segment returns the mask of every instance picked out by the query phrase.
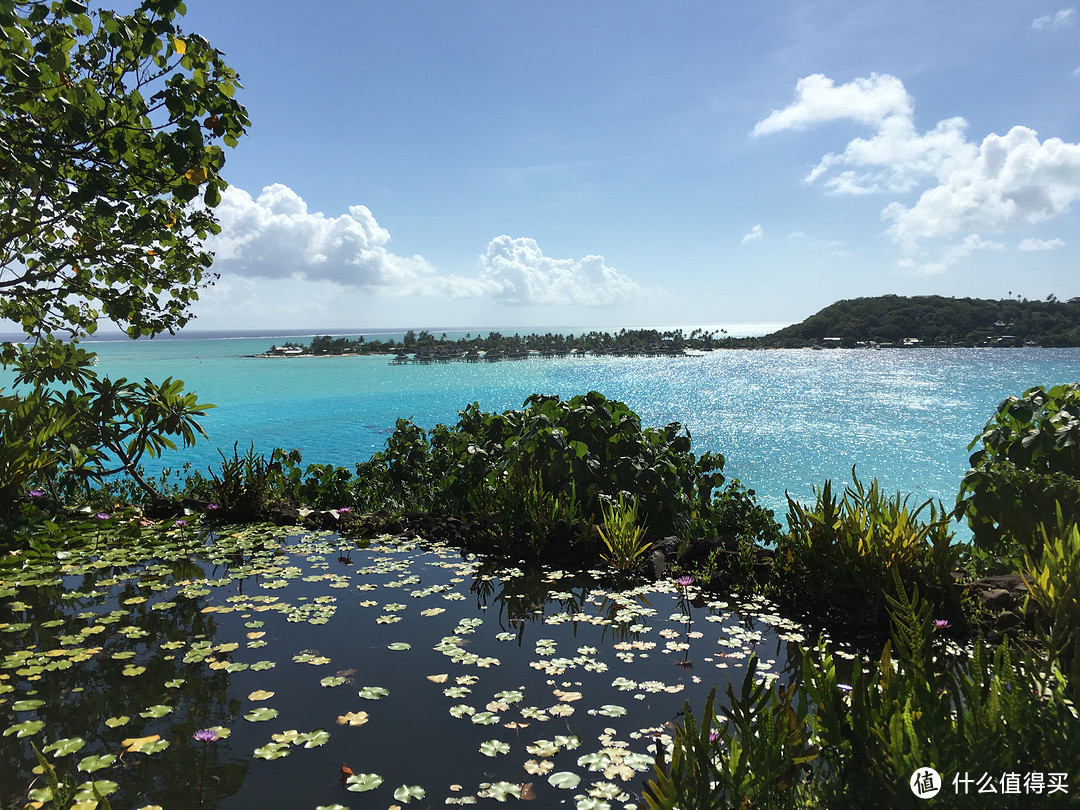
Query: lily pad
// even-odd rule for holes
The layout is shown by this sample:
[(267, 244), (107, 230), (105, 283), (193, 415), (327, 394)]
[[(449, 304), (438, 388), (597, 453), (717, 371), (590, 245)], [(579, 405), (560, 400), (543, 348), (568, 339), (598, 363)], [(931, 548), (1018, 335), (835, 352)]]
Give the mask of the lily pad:
[(398, 801), (407, 804), (414, 800), (420, 800), (426, 795), (426, 791), (422, 787), (414, 785), (402, 785), (394, 791), (394, 798)]
[(390, 694), (388, 689), (382, 687), (372, 686), (362, 688), (359, 692), (359, 697), (369, 700), (378, 700), (386, 697)]
[(54, 752), (57, 757), (65, 756), (77, 752), (85, 746), (86, 742), (83, 738), (66, 738), (57, 740), (41, 749), (44, 752)]
[(116, 761), (117, 757), (111, 753), (99, 756), (87, 756), (80, 761), (77, 767), (79, 771), (90, 773), (103, 769), (110, 766)]
[(346, 781), (346, 789), (353, 792), (364, 792), (376, 789), (383, 783), (383, 778), (377, 774), (370, 774), (363, 773), (350, 775)]
[(499, 740), (491, 739), (481, 743), (479, 747), (479, 751), (486, 756), (491, 757), (495, 757), (501, 754), (508, 754), (511, 748), (509, 744)]
[(244, 718), (251, 722), (258, 722), (270, 720), (278, 715), (278, 710), (266, 707), (261, 707), (245, 714)]
[(554, 787), (562, 789), (575, 789), (580, 783), (581, 779), (580, 775), (572, 772), (563, 771), (551, 774), (548, 778), (548, 782)]

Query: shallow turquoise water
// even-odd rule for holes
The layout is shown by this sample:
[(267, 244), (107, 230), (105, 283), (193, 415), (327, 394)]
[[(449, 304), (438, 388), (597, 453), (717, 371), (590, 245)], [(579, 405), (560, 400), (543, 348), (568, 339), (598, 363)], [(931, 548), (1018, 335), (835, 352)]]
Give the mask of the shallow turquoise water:
[(183, 379), (205, 401), (218, 405), (204, 422), (210, 441), (164, 458), (165, 465), (176, 467), (187, 461), (202, 469), (219, 459), (216, 448), (230, 449), (235, 441), (265, 452), (277, 446), (300, 449), (306, 461), (350, 465), (382, 448), (398, 417), (410, 417), (423, 428), (456, 421), (459, 409), (476, 400), (486, 411), (518, 407), (533, 391), (567, 397), (593, 389), (629, 404), (648, 426), (680, 421), (692, 434), (695, 450), (724, 453), (726, 475), (739, 478), (780, 514), (786, 511), (785, 492), (805, 501), (824, 480), (849, 481), (852, 465), (861, 478), (879, 477), (886, 490), (942, 499), (950, 506), (968, 464), (968, 444), (979, 433), (1001, 400), (1033, 386), (1080, 380), (1080, 350), (967, 349), (783, 351), (721, 351), (689, 358), (624, 358), (542, 359), (484, 364), (389, 365), (387, 357), (262, 359), (245, 356), (268, 349), (272, 339), (218, 339), (98, 343), (99, 371), (115, 376)]

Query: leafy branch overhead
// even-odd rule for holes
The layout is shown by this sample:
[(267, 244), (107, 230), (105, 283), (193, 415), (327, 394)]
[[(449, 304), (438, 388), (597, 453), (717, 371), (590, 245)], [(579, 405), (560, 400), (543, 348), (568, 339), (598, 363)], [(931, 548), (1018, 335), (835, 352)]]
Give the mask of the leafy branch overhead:
[(112, 321), (133, 338), (177, 330), (189, 321), (213, 258), (203, 240), (220, 229), (212, 210), (220, 200), (226, 146), (235, 146), (249, 123), (245, 109), (233, 96), (240, 86), (237, 74), (204, 38), (182, 32), (177, 23), (185, 8), (179, 0), (144, 0), (130, 15), (91, 10), (80, 1), (30, 2), (0, 1), (0, 227), (0, 320), (16, 323), (31, 340), (0, 346), (0, 366), (16, 369), (15, 389), (0, 397), (0, 514), (32, 479), (41, 485), (66, 472), (84, 480), (124, 470), (153, 494), (136, 472), (140, 457), (194, 442), (203, 432), (197, 421), (207, 409), (177, 381), (131, 383), (98, 377), (93, 355), (78, 347), (78, 339), (95, 332), (101, 320)]
[[(29, 335), (93, 333), (101, 316), (120, 324), (131, 336), (150, 335), (184, 326), (212, 257), (200, 241), (219, 229), (211, 210), (226, 184), (220, 175), (225, 159), (222, 146), (234, 146), (248, 124), (246, 112), (234, 97), (239, 77), (201, 36), (184, 36), (176, 23), (184, 7), (178, 0), (146, 0), (128, 17), (104, 10), (89, 14), (85, 5), (76, 1), (17, 3), (0, 3), (0, 20), (5, 46), (0, 56), (0, 106), (0, 317), (19, 323)], [(200, 194), (205, 205), (190, 204)]]

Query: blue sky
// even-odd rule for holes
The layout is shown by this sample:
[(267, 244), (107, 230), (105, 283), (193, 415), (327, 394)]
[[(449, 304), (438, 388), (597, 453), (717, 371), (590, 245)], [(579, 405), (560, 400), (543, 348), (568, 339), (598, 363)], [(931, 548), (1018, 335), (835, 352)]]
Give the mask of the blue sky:
[(837, 299), (882, 294), (1045, 298), (1078, 296), (1080, 151), (1080, 12), (1059, 2), (694, 2), (470, 0), (284, 3), (277, 0), (189, 0), (184, 29), (207, 37), (240, 73), (253, 127), (228, 158), (225, 174), (232, 186), (219, 210), (224, 232), (214, 241), (220, 279), (198, 305), (198, 328), (609, 326), (798, 321)]

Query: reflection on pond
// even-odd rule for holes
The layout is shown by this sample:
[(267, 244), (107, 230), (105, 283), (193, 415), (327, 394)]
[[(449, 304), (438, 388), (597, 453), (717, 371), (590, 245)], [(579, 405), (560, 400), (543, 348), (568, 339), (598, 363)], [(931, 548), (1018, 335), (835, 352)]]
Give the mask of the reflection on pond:
[(282, 531), (258, 526), (215, 538), (208, 546), (160, 534), (142, 550), (114, 550), (0, 572), (0, 798), (5, 804), (52, 798), (46, 777), (34, 773), (36, 747), (54, 767), (63, 784), (91, 798), (90, 781), (117, 807), (346, 807), (413, 803), (427, 807), (535, 797), (541, 807), (568, 801), (578, 808), (636, 807), (660, 740), (687, 700), (698, 711), (713, 684), (742, 679), (748, 655), (757, 652), (761, 677), (779, 677), (789, 666), (786, 640), (802, 638), (760, 598), (734, 603), (705, 600), (690, 583), (654, 582), (619, 586), (604, 573), (494, 567), (445, 547), (387, 539), (364, 548), (344, 547), (334, 535), (283, 536)]

